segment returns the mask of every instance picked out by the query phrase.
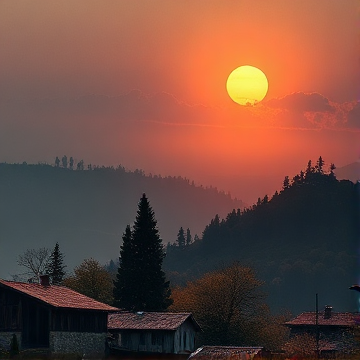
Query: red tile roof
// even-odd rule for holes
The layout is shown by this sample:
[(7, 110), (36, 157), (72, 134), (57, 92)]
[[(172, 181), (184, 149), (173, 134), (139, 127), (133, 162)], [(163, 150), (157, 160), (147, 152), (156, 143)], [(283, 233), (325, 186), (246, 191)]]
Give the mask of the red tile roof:
[(127, 311), (109, 314), (108, 321), (108, 329), (147, 330), (175, 330), (181, 326), (187, 319), (191, 320), (198, 331), (200, 331), (200, 327), (192, 317), (191, 313), (181, 313), (159, 312), (128, 312)]
[(54, 286), (56, 285), (44, 286), (39, 284), (8, 281), (0, 279), (0, 286), (2, 285), (37, 299), (55, 307), (64, 308), (68, 308), (89, 310), (110, 311), (118, 311), (119, 309), (97, 301), (63, 286)]
[[(347, 327), (352, 326), (359, 322), (360, 318), (360, 313), (355, 313), (343, 312), (345, 313), (337, 312), (331, 312), (331, 316), (328, 318), (324, 318), (324, 312), (318, 312), (318, 326), (343, 326)], [(285, 323), (286, 325), (291, 326), (316, 326), (316, 312), (304, 312), (295, 318)]]

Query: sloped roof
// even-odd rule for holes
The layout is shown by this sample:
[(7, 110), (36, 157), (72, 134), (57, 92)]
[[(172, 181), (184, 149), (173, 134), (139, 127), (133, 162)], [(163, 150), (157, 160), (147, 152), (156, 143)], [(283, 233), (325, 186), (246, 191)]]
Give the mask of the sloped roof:
[[(341, 326), (348, 327), (353, 326), (358, 323), (359, 323), (360, 319), (360, 313), (340, 312), (331, 312), (331, 316), (328, 318), (324, 318), (324, 312), (318, 312), (318, 326)], [(299, 315), (293, 319), (284, 324), (292, 327), (293, 326), (316, 326), (316, 312), (304, 312)]]
[(8, 281), (0, 279), (0, 287), (1, 285), (27, 295), (55, 307), (62, 308), (67, 308), (88, 310), (109, 311), (118, 311), (119, 309), (97, 301), (70, 289), (65, 287), (52, 285), (46, 286), (34, 283), (28, 283)]
[(189, 318), (197, 331), (201, 330), (199, 326), (193, 318), (191, 313), (182, 313), (160, 312), (130, 312), (124, 311), (121, 312), (109, 314), (108, 319), (108, 329), (135, 330), (175, 330), (178, 328)]
[(237, 359), (242, 359), (245, 357), (242, 355), (247, 354), (253, 356), (265, 350), (263, 347), (248, 347), (226, 346), (204, 346), (199, 348), (191, 354), (190, 353), (189, 359), (203, 359), (205, 360), (210, 359), (216, 360)]

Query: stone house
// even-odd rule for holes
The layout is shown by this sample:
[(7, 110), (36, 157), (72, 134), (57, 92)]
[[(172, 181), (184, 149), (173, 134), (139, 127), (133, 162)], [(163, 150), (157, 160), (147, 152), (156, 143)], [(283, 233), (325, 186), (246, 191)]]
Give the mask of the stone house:
[(290, 329), (290, 343), (296, 339), (301, 341), (301, 337), (305, 335), (308, 338), (306, 347), (311, 347), (314, 353), (318, 352), (322, 355), (335, 355), (338, 353), (346, 353), (351, 352), (359, 348), (359, 336), (360, 314), (347, 312), (333, 312), (331, 306), (326, 306), (324, 311), (317, 312), (304, 312), (284, 324)]
[(195, 336), (197, 332), (201, 331), (200, 327), (194, 319), (191, 313), (152, 312), (133, 312), (123, 311), (121, 312), (109, 314), (108, 323), (108, 330), (111, 335), (110, 348), (117, 353), (135, 352), (152, 353), (175, 354), (189, 354), (195, 350)]
[(26, 283), (0, 280), (0, 344), (9, 344), (14, 333), (17, 337), (20, 349), (44, 348), (51, 353), (104, 354), (107, 331), (107, 317), (109, 312), (120, 310), (102, 303), (62, 286), (50, 285), (47, 276), (43, 276), (40, 283)]

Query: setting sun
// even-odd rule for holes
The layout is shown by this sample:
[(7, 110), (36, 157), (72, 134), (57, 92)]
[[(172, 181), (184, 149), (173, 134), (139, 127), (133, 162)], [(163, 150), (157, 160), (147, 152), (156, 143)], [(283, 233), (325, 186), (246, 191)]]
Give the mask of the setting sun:
[(241, 66), (232, 71), (227, 80), (226, 86), (228, 94), (233, 101), (241, 105), (254, 105), (259, 102), (265, 97), (268, 90), (268, 82), (266, 77), (264, 73), (259, 69), (255, 67), (246, 65), (247, 66)]

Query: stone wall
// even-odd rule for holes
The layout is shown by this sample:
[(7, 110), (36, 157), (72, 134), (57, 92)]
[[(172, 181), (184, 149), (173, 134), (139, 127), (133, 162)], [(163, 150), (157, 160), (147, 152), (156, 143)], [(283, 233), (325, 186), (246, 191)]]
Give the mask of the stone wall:
[(105, 353), (105, 347), (106, 333), (96, 333), (74, 332), (50, 332), (50, 351), (53, 353), (72, 354), (76, 353), (82, 355), (99, 355), (103, 356)]
[(21, 349), (21, 343), (22, 341), (21, 336), (21, 332), (0, 332), (0, 349), (2, 348), (8, 351), (10, 350), (10, 343), (14, 333), (17, 337), (19, 348), (20, 351)]

